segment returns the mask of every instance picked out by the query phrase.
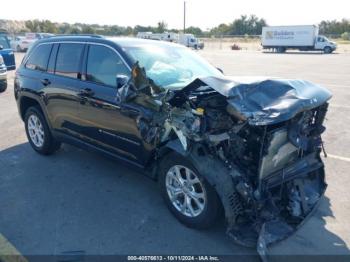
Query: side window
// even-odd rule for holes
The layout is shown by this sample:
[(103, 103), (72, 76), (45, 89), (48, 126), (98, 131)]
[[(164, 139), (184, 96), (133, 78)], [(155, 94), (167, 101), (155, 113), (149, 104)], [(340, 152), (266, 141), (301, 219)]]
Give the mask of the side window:
[(0, 36), (0, 44), (2, 47), (8, 49), (6, 48), (10, 48), (9, 42), (7, 37), (5, 36)]
[(60, 44), (58, 52), (56, 61), (55, 74), (73, 78), (78, 78), (78, 75), (80, 67), (80, 63), (83, 51), (84, 45), (85, 44), (80, 44), (62, 43), (64, 44)]
[(51, 44), (42, 44), (37, 47), (32, 53), (27, 61), (25, 65), (26, 68), (34, 70), (42, 71), (46, 71), (49, 58), (52, 46)]
[(121, 59), (113, 50), (104, 46), (98, 45), (90, 45), (87, 60), (87, 65), (86, 70), (87, 74), (86, 77), (87, 81), (89, 81), (97, 83), (115, 87), (116, 85), (116, 75), (119, 74), (130, 75), (130, 72)]

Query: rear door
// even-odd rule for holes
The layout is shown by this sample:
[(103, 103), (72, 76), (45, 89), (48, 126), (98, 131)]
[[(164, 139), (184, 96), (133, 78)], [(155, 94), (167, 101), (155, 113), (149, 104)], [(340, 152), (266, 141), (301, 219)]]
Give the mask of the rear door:
[(130, 69), (123, 60), (116, 50), (108, 46), (96, 44), (90, 44), (86, 51), (86, 55), (84, 73), (85, 79), (81, 87), (81, 99), (79, 109), (79, 122), (81, 133), (85, 140), (129, 160), (143, 164), (147, 157), (136, 123), (139, 112), (139, 108), (127, 104), (121, 105), (116, 100), (117, 89), (116, 84), (116, 78), (117, 74), (130, 76)]
[(44, 73), (41, 79), (41, 83), (44, 87), (45, 95), (45, 101), (48, 115), (53, 129), (56, 131), (73, 136), (77, 137), (79, 134), (76, 122), (78, 117), (78, 108), (80, 101), (79, 93), (81, 82), (81, 66), (85, 45), (84, 43), (64, 43), (55, 44), (51, 53), (50, 59), (47, 72)]

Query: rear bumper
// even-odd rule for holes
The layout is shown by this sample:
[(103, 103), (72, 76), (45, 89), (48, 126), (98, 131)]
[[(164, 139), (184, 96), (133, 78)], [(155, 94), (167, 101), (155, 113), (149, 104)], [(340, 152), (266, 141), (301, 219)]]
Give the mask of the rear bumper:
[(6, 67), (8, 71), (15, 70), (16, 70), (16, 65), (7, 65)]

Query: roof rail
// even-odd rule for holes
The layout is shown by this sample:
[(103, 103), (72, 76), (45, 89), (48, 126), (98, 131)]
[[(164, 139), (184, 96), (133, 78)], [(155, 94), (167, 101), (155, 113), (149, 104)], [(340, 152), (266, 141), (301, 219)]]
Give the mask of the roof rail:
[(62, 34), (53, 36), (51, 37), (88, 37), (103, 38), (103, 36), (95, 34)]

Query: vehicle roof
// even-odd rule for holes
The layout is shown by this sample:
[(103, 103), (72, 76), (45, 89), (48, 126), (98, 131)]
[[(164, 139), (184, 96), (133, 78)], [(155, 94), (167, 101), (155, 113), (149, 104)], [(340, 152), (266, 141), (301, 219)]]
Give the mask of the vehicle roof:
[(48, 38), (41, 39), (35, 42), (32, 49), (36, 46), (42, 43), (47, 43), (68, 42), (95, 43), (106, 44), (110, 46), (115, 48), (122, 57), (127, 64), (131, 68), (134, 62), (126, 53), (123, 49), (126, 47), (132, 47), (149, 45), (152, 46), (159, 46), (159, 47), (163, 46), (185, 48), (184, 46), (164, 41), (161, 41), (145, 39), (126, 37), (112, 37), (108, 38), (96, 35), (68, 35), (64, 36), (56, 36)]
[(147, 45), (166, 46), (173, 46), (184, 47), (181, 45), (179, 45), (175, 43), (164, 41), (148, 39), (135, 38), (129, 37), (116, 37), (112, 38), (105, 38), (123, 47), (132, 46)]
[(183, 47), (183, 46), (169, 42), (156, 40), (144, 39), (128, 37), (105, 37), (97, 35), (65, 35), (61, 36), (54, 36), (46, 39), (42, 39), (38, 41), (38, 43), (49, 42), (57, 42), (72, 41), (85, 42), (108, 43), (112, 43), (116, 44), (121, 47), (135, 46), (144, 45), (169, 46), (174, 46)]

